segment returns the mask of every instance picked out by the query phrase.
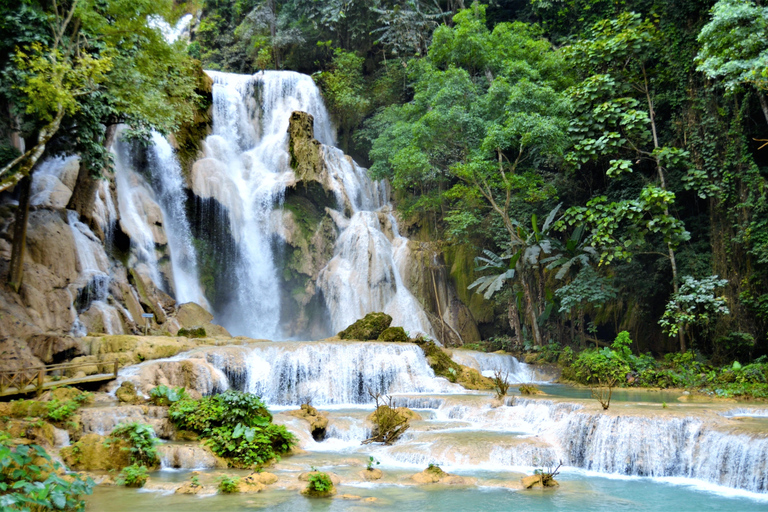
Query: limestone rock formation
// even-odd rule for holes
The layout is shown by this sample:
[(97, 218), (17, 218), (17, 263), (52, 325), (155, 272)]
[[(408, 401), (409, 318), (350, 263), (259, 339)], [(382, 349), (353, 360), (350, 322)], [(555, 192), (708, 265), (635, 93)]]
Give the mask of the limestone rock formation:
[(84, 354), (80, 340), (69, 336), (62, 336), (54, 334), (40, 334), (31, 336), (26, 340), (27, 344), (34, 355), (46, 364), (58, 363)]
[(30, 368), (33, 373), (36, 369), (44, 366), (43, 362), (37, 357), (34, 354), (27, 344), (17, 339), (8, 337), (0, 338), (0, 371), (13, 371), (24, 368)]
[(137, 403), (143, 401), (142, 397), (137, 394), (136, 389), (134, 385), (131, 381), (124, 381), (119, 388), (115, 391), (115, 395), (119, 402), (131, 404)]
[(366, 314), (364, 318), (358, 320), (337, 334), (341, 339), (365, 341), (372, 340), (377, 340), (382, 333), (389, 327), (392, 321), (392, 317), (386, 313), (378, 312)]
[(127, 440), (114, 440), (106, 444), (107, 438), (98, 434), (86, 434), (71, 446), (64, 447), (60, 452), (62, 459), (68, 468), (79, 471), (112, 470), (119, 470), (131, 464)]
[(405, 331), (402, 327), (394, 327), (390, 326), (380, 333), (377, 339), (378, 341), (395, 342), (406, 342), (409, 340), (408, 336)]
[(475, 479), (454, 475), (444, 472), (438, 465), (430, 465), (427, 469), (410, 477), (415, 482), (419, 484), (425, 484), (438, 483), (448, 485), (470, 485), (475, 483)]
[(294, 416), (305, 420), (310, 424), (311, 434), (314, 440), (320, 442), (325, 438), (326, 429), (328, 425), (328, 421), (327, 414), (319, 411), (315, 408), (308, 404), (302, 404), (300, 409), (291, 411), (288, 413)]

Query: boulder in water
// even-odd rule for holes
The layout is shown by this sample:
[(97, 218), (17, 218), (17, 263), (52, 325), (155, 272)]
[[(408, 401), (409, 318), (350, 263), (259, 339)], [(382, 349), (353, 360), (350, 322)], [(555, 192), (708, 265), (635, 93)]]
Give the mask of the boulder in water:
[(408, 336), (405, 331), (402, 327), (387, 327), (378, 337), (378, 341), (393, 342), (406, 342), (409, 340)]
[(328, 423), (328, 419), (325, 413), (320, 412), (315, 408), (308, 404), (302, 404), (299, 410), (290, 411), (289, 414), (299, 418), (301, 418), (309, 422), (313, 439), (318, 442), (322, 441), (325, 437), (326, 430)]
[(70, 446), (62, 448), (60, 455), (69, 469), (90, 471), (99, 470), (119, 470), (130, 465), (129, 445), (127, 441), (120, 439), (113, 440), (106, 445), (107, 438), (97, 434), (86, 434), (77, 442)]
[(364, 318), (358, 320), (339, 333), (340, 338), (346, 340), (357, 340), (362, 341), (377, 340), (380, 334), (388, 328), (392, 321), (392, 317), (386, 313), (378, 312), (366, 314)]
[(448, 485), (471, 485), (476, 481), (473, 479), (450, 474), (445, 472), (437, 465), (430, 464), (428, 468), (421, 472), (411, 476), (412, 480), (419, 484), (423, 484), (438, 483)]
[(552, 478), (543, 478), (546, 476), (542, 474), (538, 474), (524, 477), (521, 480), (524, 489), (529, 489), (539, 487), (541, 488), (546, 487), (555, 487), (560, 486), (558, 482)]
[(133, 383), (129, 381), (124, 381), (119, 388), (115, 391), (115, 395), (120, 402), (132, 404), (137, 403), (144, 400), (139, 396)]
[(383, 472), (375, 467), (370, 469), (365, 469), (360, 472), (360, 476), (367, 481), (375, 481), (381, 479), (383, 476)]

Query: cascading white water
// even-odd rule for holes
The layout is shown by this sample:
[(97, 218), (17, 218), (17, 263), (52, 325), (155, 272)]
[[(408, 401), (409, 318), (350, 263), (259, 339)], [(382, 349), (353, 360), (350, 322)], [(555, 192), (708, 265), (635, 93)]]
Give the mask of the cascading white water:
[[(205, 158), (194, 165), (192, 181), (193, 190), (200, 198), (213, 198), (227, 210), (230, 232), (237, 246), (236, 260), (228, 262), (235, 277), (234, 302), (216, 313), (219, 320), (232, 333), (267, 338), (279, 338), (280, 294), (276, 267), (273, 257), (273, 239), (278, 227), (272, 212), (280, 200), (287, 184), (294, 179), (287, 150), (289, 116), (296, 110), (308, 111), (314, 115), (319, 125), (331, 126), (315, 85), (308, 76), (290, 72), (264, 72), (252, 77), (224, 73), (208, 72), (213, 79), (213, 133), (204, 141)], [(331, 130), (319, 130), (318, 137), (332, 143)], [(262, 99), (260, 104), (255, 101), (256, 95)]]
[(171, 146), (165, 138), (157, 132), (152, 132), (152, 144), (149, 149), (149, 168), (159, 204), (162, 210), (165, 230), (168, 240), (172, 265), (175, 298), (178, 303), (194, 302), (210, 309), (200, 286), (198, 274), (197, 260), (189, 223), (185, 209), (184, 184), (179, 163)]
[[(372, 182), (365, 171), (334, 146), (334, 131), (319, 91), (310, 77), (293, 72), (268, 71), (249, 76), (208, 72), (213, 80), (213, 133), (204, 141), (205, 157), (194, 164), (191, 187), (197, 196), (204, 199), (211, 198), (226, 209), (229, 232), (237, 245), (235, 261), (227, 262), (235, 289), (232, 302), (216, 312), (217, 319), (232, 333), (272, 339), (280, 338), (280, 287), (274, 255), (282, 217), (271, 213), (279, 208), (286, 186), (296, 181), (289, 163), (287, 131), (291, 114), (295, 111), (307, 112), (314, 117), (314, 137), (323, 144), (321, 152), (340, 211), (333, 215), (342, 232), (336, 244), (334, 258), (321, 273), (318, 282), (329, 310), (334, 331), (339, 331), (370, 311), (384, 311), (393, 316), (394, 325), (402, 326), (412, 334), (431, 333), (428, 320), (417, 301), (404, 285), (394, 258), (395, 246), (402, 242), (389, 209), (386, 183)], [(350, 220), (342, 212), (347, 206), (353, 215)]]
[(242, 350), (241, 354), (211, 350), (207, 355), (209, 362), (223, 371), (227, 376), (231, 386), (259, 395), (269, 404), (300, 404), (310, 400), (315, 405), (372, 403), (373, 399), (370, 393), (436, 393), (456, 391), (462, 388), (436, 377), (427, 363), (420, 348), (411, 344), (359, 343), (312, 343), (284, 342), (279, 343), (266, 343)]
[(506, 375), (510, 383), (523, 383), (534, 382), (538, 380), (531, 366), (521, 362), (511, 355), (500, 354), (463, 350), (454, 350), (451, 357), (456, 363), (473, 368), (481, 372), (485, 377), (493, 377), (496, 371), (501, 371), (503, 375)]
[(132, 257), (129, 266), (145, 265), (149, 276), (158, 288), (163, 289), (163, 282), (158, 267), (158, 261), (155, 244), (167, 244), (166, 234), (162, 228), (163, 220), (162, 210), (156, 202), (152, 189), (143, 177), (139, 175), (131, 165), (131, 149), (128, 143), (120, 141), (119, 132), (112, 149), (115, 163), (114, 167), (121, 229), (130, 237)]
[[(81, 306), (82, 310), (88, 309), (100, 316), (102, 326), (107, 334), (123, 334), (122, 323), (118, 311), (106, 302), (110, 280), (109, 269), (109, 260), (100, 241), (87, 226), (78, 220), (77, 212), (67, 210), (68, 221), (74, 240), (77, 253), (79, 268), (79, 278), (76, 286), (79, 290)], [(83, 324), (78, 319), (73, 327), (73, 333), (80, 336), (85, 334)]]

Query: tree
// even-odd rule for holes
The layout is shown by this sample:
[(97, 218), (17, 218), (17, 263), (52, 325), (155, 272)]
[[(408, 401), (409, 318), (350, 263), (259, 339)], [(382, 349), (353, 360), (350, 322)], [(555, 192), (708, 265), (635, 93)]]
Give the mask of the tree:
[[(670, 214), (670, 206), (674, 204), (674, 193), (668, 191), (666, 174), (672, 166), (685, 167), (689, 165), (687, 152), (675, 147), (660, 144), (654, 104), (654, 90), (651, 80), (654, 53), (661, 42), (661, 36), (654, 24), (632, 12), (594, 24), (585, 37), (567, 49), (566, 54), (588, 77), (569, 91), (576, 112), (570, 130), (574, 138), (574, 146), (567, 159), (577, 167), (591, 161), (609, 158), (607, 176), (614, 179), (625, 173), (630, 173), (650, 163), (656, 174), (656, 183), (645, 186), (637, 199), (618, 201), (607, 205), (605, 197), (593, 198), (585, 207), (571, 208), (568, 218), (575, 223), (587, 222), (594, 230), (591, 242), (604, 254), (600, 262), (609, 262), (614, 258), (631, 258), (630, 247), (645, 244), (647, 233), (659, 233), (663, 235), (671, 268), (673, 289), (676, 294), (679, 286), (676, 246), (689, 237), (682, 224)], [(685, 351), (685, 333), (679, 330), (680, 351)], [(643, 102), (648, 110), (642, 110)]]
[(617, 291), (606, 278), (602, 277), (589, 265), (584, 265), (574, 280), (556, 290), (555, 294), (560, 300), (559, 312), (571, 315), (572, 334), (574, 316), (578, 317), (579, 321), (580, 343), (583, 349), (586, 345), (586, 339), (584, 329), (586, 310), (591, 307), (599, 307), (616, 297)]
[[(116, 123), (130, 123), (137, 133), (148, 135), (150, 127), (165, 133), (178, 129), (181, 123), (193, 115), (195, 79), (191, 59), (165, 41), (159, 29), (150, 25), (148, 17), (169, 12), (171, 1), (131, 0), (67, 0), (48, 3), (31, 0), (23, 8), (24, 16), (16, 18), (9, 12), (16, 8), (3, 5), (1, 14), (26, 32), (40, 34), (40, 40), (28, 43), (26, 38), (20, 39), (10, 60), (2, 60), (4, 83), (0, 91), (11, 107), (12, 117), (18, 120), (14, 129), (36, 140), (30, 149), (4, 165), (0, 172), (0, 189), (9, 187), (30, 174), (46, 149), (52, 148), (49, 153), (77, 150), (81, 158), (81, 168), (70, 205), (82, 215), (90, 211), (95, 190), (95, 179), (110, 162), (109, 149)], [(29, 198), (29, 178), (21, 183), (20, 200), (16, 215), (9, 282), (17, 292), (21, 284)]]
[(719, 0), (711, 9), (711, 20), (703, 27), (698, 35), (698, 40), (702, 47), (696, 58), (697, 70), (703, 72), (709, 79), (721, 79), (727, 91), (733, 92), (745, 85), (755, 87), (760, 104), (767, 123), (768, 123), (768, 102), (765, 94), (768, 90), (768, 8), (753, 0)]
[(682, 284), (678, 292), (673, 295), (668, 303), (664, 314), (659, 322), (665, 332), (675, 336), (678, 329), (688, 330), (695, 326), (705, 327), (717, 316), (730, 314), (725, 297), (721, 296), (715, 296), (715, 290), (728, 284), (727, 280), (718, 278), (718, 276), (710, 276), (699, 280), (689, 276), (684, 276)]

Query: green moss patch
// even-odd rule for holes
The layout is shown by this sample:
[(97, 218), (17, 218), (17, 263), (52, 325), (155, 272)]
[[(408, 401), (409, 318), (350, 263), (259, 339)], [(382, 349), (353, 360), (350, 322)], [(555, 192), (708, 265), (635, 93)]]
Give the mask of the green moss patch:
[(366, 341), (371, 340), (378, 340), (379, 336), (389, 327), (392, 321), (392, 317), (386, 313), (380, 312), (366, 314), (364, 318), (360, 319), (338, 334), (341, 339)]

